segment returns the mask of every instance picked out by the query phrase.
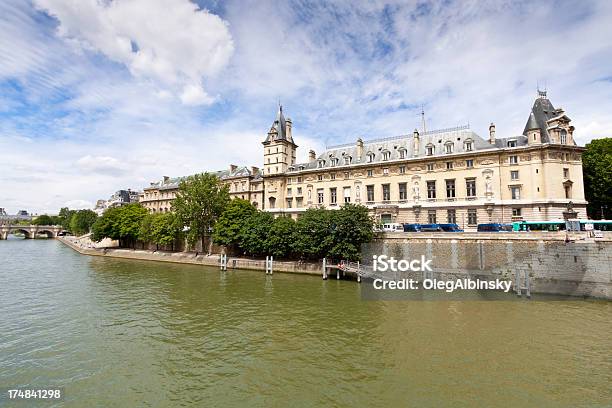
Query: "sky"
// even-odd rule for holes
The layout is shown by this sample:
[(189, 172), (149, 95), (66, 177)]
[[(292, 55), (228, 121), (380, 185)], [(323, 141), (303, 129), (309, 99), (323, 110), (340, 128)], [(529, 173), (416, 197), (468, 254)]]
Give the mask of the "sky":
[(405, 134), (421, 127), (420, 111), (423, 107), (428, 130), (468, 124), (478, 134), (486, 138), (489, 124), (494, 121), (498, 138), (521, 134), (538, 89), (545, 88), (552, 103), (566, 111), (576, 129), (575, 138), (581, 146), (594, 139), (612, 135), (612, 1), (398, 1), (309, 1), (67, 0), (5, 0), (0, 2), (0, 204), (10, 215), (22, 209), (35, 213), (57, 213), (60, 207), (91, 208), (98, 199), (106, 199), (118, 189), (141, 189), (165, 176), (178, 176), (228, 168), (230, 164), (263, 166), (263, 142), (281, 102), (285, 115), (292, 119), (299, 161), (305, 161), (310, 148), (321, 154), (327, 145)]

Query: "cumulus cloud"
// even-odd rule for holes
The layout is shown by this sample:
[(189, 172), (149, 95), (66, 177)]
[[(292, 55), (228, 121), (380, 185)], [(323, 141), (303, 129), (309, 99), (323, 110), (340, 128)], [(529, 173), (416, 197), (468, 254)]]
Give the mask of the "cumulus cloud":
[(186, 0), (118, 0), (110, 2), (94, 0), (69, 1), (65, 0), (35, 0), (36, 6), (58, 20), (58, 34), (83, 49), (101, 53), (112, 60), (126, 66), (135, 77), (155, 81), (174, 90), (185, 104), (209, 104), (212, 98), (206, 94), (200, 83), (203, 77), (213, 76), (226, 66), (234, 50), (233, 42), (226, 21)]
[(97, 156), (87, 155), (80, 158), (76, 161), (76, 164), (81, 171), (92, 172), (114, 176), (120, 175), (125, 172), (127, 168), (126, 164), (113, 157), (105, 156)]

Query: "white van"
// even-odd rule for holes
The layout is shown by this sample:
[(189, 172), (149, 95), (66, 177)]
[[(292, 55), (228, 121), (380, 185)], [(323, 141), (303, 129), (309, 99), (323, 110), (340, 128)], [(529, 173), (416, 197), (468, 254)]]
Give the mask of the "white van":
[(388, 224), (383, 224), (383, 226), (382, 228), (383, 232), (404, 232), (403, 225), (399, 223), (386, 223)]

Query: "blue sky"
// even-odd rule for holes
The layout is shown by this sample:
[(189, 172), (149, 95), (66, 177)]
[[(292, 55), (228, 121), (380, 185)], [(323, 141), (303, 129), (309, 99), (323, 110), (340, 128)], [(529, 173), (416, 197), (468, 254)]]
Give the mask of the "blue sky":
[(176, 176), (224, 168), (231, 164), (262, 165), (262, 141), (273, 120), (279, 99), (292, 119), (299, 159), (304, 159), (311, 148), (320, 153), (326, 145), (408, 133), (420, 125), (420, 106), (424, 105), (428, 129), (467, 124), (484, 137), (489, 123), (495, 121), (499, 137), (521, 134), (539, 84), (548, 89), (549, 98), (572, 118), (579, 144), (612, 134), (612, 1), (436, 1), (369, 2), (269, 1), (105, 0), (9, 0), (0, 3), (0, 206), (13, 213), (22, 208), (37, 213), (55, 213), (61, 206), (88, 207), (120, 188), (141, 189), (164, 175)]

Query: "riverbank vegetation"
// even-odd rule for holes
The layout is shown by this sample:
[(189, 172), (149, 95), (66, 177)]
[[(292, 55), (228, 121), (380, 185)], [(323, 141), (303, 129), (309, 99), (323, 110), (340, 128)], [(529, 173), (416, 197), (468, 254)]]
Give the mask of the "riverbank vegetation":
[(173, 250), (185, 239), (192, 249), (201, 241), (203, 249), (208, 241), (208, 253), (213, 243), (224, 246), (231, 252), (236, 254), (257, 257), (269, 255), (282, 259), (293, 259), (316, 260), (326, 257), (359, 260), (361, 244), (371, 241), (373, 234), (373, 222), (366, 207), (353, 204), (346, 204), (336, 210), (317, 208), (308, 209), (295, 220), (282, 214), (275, 217), (270, 213), (256, 209), (249, 201), (240, 199), (230, 200), (228, 189), (213, 175), (203, 174), (190, 177), (181, 183), (177, 197), (172, 204), (173, 212), (150, 214), (140, 204), (131, 204), (106, 210), (92, 226), (92, 239), (98, 241), (107, 238), (119, 241), (121, 246), (135, 247), (137, 241)]
[(70, 210), (67, 208), (62, 208), (58, 216), (51, 216), (44, 214), (35, 218), (31, 223), (35, 225), (58, 225), (71, 232), (76, 235), (81, 235), (90, 232), (92, 226), (97, 219), (97, 214), (93, 211), (88, 209), (76, 210)]

